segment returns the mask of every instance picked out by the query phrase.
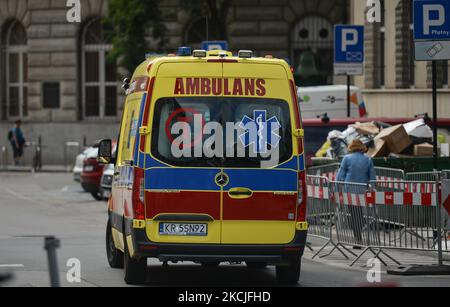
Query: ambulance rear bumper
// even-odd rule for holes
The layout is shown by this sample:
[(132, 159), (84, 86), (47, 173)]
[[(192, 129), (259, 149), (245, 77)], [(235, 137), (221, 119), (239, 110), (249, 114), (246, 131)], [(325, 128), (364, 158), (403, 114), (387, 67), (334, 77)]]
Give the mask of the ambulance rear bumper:
[(239, 262), (243, 261), (258, 262), (264, 262), (270, 264), (281, 264), (287, 262), (292, 259), (297, 259), (303, 255), (306, 242), (307, 231), (297, 231), (294, 239), (291, 243), (284, 245), (240, 245), (235, 244), (231, 245), (217, 244), (163, 244), (148, 242), (145, 237), (145, 233), (143, 233), (144, 237), (137, 231), (134, 236), (136, 239), (134, 243), (135, 245), (136, 256), (141, 257), (157, 258), (161, 261), (187, 261), (210, 262)]

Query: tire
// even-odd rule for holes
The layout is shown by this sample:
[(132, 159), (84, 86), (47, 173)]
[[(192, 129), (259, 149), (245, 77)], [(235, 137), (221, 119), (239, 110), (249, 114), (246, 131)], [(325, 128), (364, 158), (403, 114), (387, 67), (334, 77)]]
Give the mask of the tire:
[[(81, 188), (82, 186), (83, 191), (87, 193), (90, 193), (89, 189), (85, 184), (81, 183)], [(81, 182), (81, 178), (80, 181)]]
[(285, 285), (294, 285), (298, 284), (300, 278), (301, 266), (301, 258), (297, 258), (299, 259), (291, 260), (288, 265), (282, 266), (277, 266), (276, 269), (276, 276), (278, 284)]
[(119, 250), (115, 247), (114, 241), (112, 235), (112, 227), (110, 221), (108, 221), (106, 232), (106, 249), (108, 262), (111, 268), (123, 269), (124, 265), (124, 254)]
[(265, 269), (267, 267), (267, 263), (263, 262), (246, 262), (247, 267), (251, 269)]
[(102, 201), (103, 199), (101, 195), (100, 196), (100, 192), (96, 191), (98, 192), (91, 192), (92, 197), (96, 200), (98, 201)]
[(127, 284), (135, 285), (139, 285), (144, 284), (146, 280), (147, 262), (147, 258), (134, 259), (130, 256), (125, 235), (124, 238), (124, 245), (125, 249), (124, 254), (124, 279)]

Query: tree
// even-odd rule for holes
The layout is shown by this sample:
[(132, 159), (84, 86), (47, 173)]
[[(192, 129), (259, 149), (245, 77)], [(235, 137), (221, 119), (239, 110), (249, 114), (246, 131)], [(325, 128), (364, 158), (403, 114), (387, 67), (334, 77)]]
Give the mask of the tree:
[(144, 59), (145, 54), (150, 51), (149, 42), (146, 38), (151, 35), (153, 39), (158, 40), (158, 48), (161, 49), (165, 42), (164, 34), (166, 29), (162, 21), (161, 13), (158, 0), (109, 0), (109, 13), (104, 22), (111, 25), (107, 35), (111, 41), (113, 46), (113, 50), (109, 55), (109, 60), (118, 61), (118, 64), (129, 72), (133, 72), (134, 70)]
[(209, 29), (208, 33), (209, 39), (214, 40), (227, 40), (226, 21), (231, 5), (231, 0), (181, 0), (182, 8), (194, 16), (207, 16), (209, 21)]

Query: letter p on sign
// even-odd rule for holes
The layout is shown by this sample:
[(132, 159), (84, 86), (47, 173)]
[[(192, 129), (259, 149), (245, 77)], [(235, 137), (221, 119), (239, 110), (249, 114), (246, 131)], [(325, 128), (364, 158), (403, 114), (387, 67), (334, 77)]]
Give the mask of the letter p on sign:
[(358, 31), (355, 29), (343, 29), (342, 32), (342, 44), (341, 42), (342, 50), (343, 52), (347, 52), (347, 47), (350, 46), (354, 46), (358, 44)]
[(442, 26), (445, 22), (445, 7), (439, 4), (431, 4), (429, 5), (424, 5), (423, 10), (423, 20), (424, 24), (423, 26), (425, 35), (430, 35), (430, 27)]

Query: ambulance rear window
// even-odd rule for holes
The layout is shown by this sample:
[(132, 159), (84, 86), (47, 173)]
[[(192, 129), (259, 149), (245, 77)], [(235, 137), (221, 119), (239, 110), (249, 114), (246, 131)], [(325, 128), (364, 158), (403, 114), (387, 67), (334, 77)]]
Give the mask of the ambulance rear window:
[(152, 155), (156, 158), (173, 166), (196, 167), (260, 167), (264, 161), (266, 165), (274, 166), (284, 162), (291, 158), (293, 145), (289, 106), (286, 101), (274, 99), (249, 98), (209, 97), (191, 97), (187, 98), (161, 98), (156, 103), (152, 132)]

